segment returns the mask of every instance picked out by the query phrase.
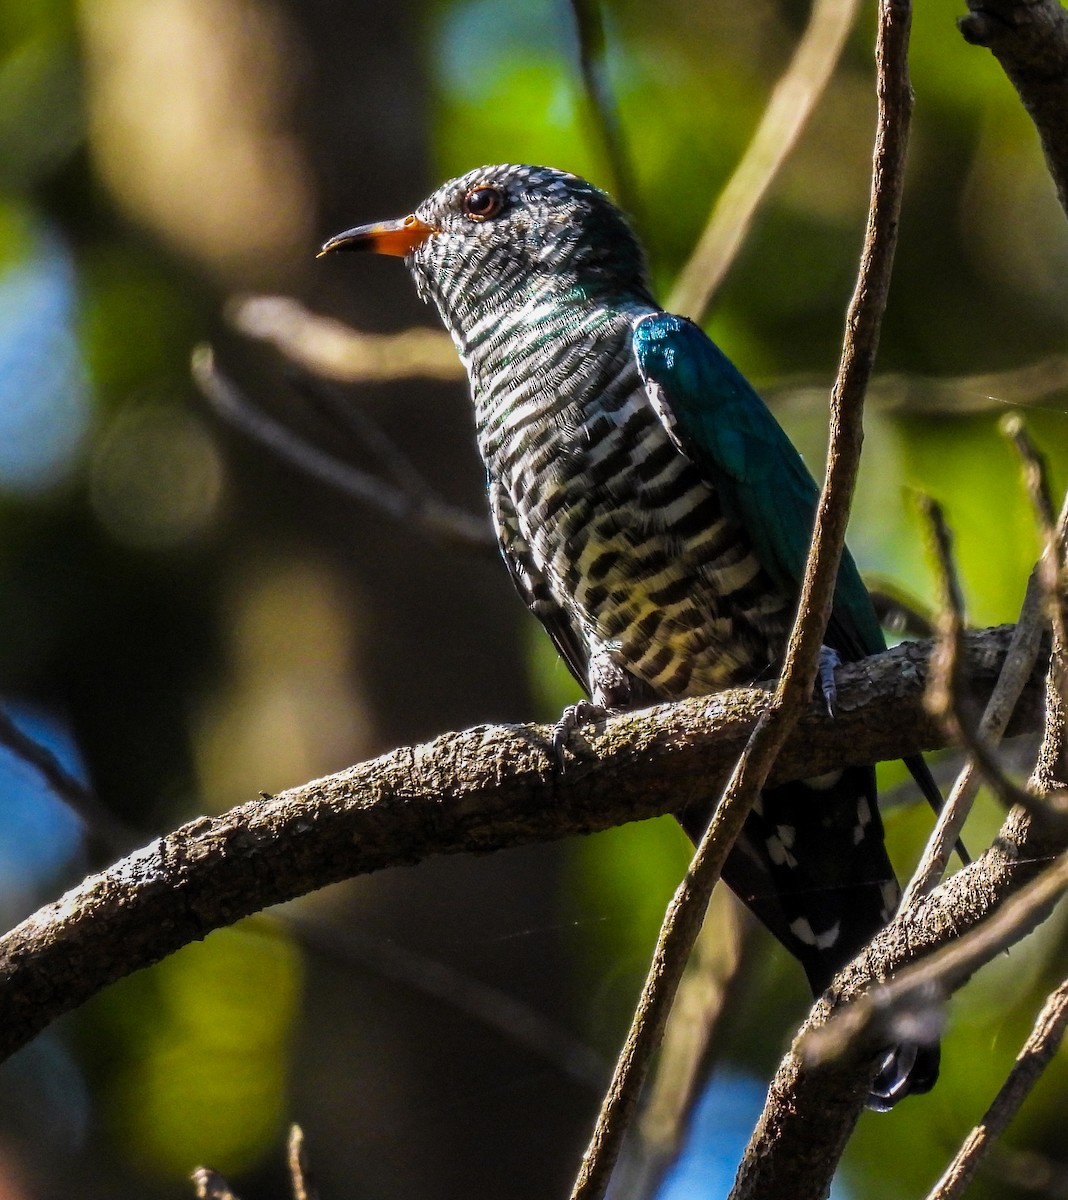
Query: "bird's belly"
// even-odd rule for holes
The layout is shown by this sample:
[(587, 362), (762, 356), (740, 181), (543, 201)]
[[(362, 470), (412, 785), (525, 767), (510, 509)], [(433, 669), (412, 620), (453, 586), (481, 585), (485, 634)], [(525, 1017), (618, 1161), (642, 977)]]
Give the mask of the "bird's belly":
[(658, 695), (672, 698), (705, 693), (757, 678), (780, 659), (790, 616), (790, 599), (778, 594), (757, 561), (740, 528), (724, 518), (714, 491), (692, 471), (682, 470), (668, 496), (621, 472), (608, 488), (591, 482), (558, 484), (570, 493), (565, 499), (549, 490), (529, 528), (529, 541), (555, 596), (584, 636), (592, 654), (604, 651)]

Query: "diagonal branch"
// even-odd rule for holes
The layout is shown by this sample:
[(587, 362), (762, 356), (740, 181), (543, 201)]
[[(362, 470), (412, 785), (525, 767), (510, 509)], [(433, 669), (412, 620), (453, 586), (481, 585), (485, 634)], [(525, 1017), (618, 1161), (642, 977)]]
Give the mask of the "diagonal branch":
[(778, 82), (756, 132), (743, 157), (714, 206), (706, 226), (690, 258), (681, 271), (666, 304), (668, 311), (681, 312), (700, 322), (745, 239), (760, 206), (800, 136), (835, 69), (856, 13), (857, 0), (815, 0), (808, 26), (783, 77)]
[(995, 1141), (1005, 1130), (1051, 1061), (1061, 1043), (1068, 1024), (1068, 980), (1065, 980), (1047, 999), (1005, 1082), (979, 1124), (972, 1130), (936, 1185), (929, 1194), (927, 1200), (950, 1200), (963, 1194)]
[[(613, 718), (591, 734), (585, 755), (560, 777), (551, 752), (551, 729), (535, 726), (477, 727), (422, 746), (406, 747), (333, 776), (184, 825), (81, 884), (0, 938), (0, 1058), (18, 1049), (55, 1019), (111, 983), (244, 916), (346, 878), (444, 853), (493, 850), (591, 831), (704, 802), (725, 777), (765, 708), (768, 692), (750, 688)], [(784, 748), (771, 781), (815, 775), (856, 757), (865, 763), (941, 746), (943, 735), (922, 704), (931, 646), (912, 644), (843, 668), (838, 672), (839, 710), (834, 721), (813, 704)], [(1004, 627), (968, 636), (969, 679), (982, 701), (999, 673), (1012, 628)], [(1016, 732), (1039, 727), (1042, 665), (1028, 688)]]
[(416, 489), (372, 475), (319, 449), (301, 438), (245, 398), (235, 385), (216, 368), (211, 348), (203, 344), (195, 350), (192, 359), (192, 375), (199, 389), (219, 416), (267, 446), (285, 460), (314, 478), (335, 488), (348, 496), (373, 506), (408, 527), (417, 526), (446, 543), (483, 553), (496, 552), (496, 540), (488, 521), (449, 504), (425, 488)]
[[(863, 435), (862, 414), (864, 392), (870, 378), (889, 289), (902, 198), (912, 96), (907, 66), (911, 11), (909, 0), (881, 0), (876, 55), (879, 108), (868, 224), (857, 283), (847, 316), (845, 345), (832, 400), (830, 456), (799, 613), (791, 639), (780, 694), (792, 687), (812, 692), (819, 649), (830, 612), (837, 570), (844, 543), (849, 500), (858, 468)], [(793, 1094), (788, 1080), (778, 1077), (768, 1096), (763, 1113), (747, 1147), (731, 1194), (732, 1200), (771, 1195), (791, 1196), (794, 1200), (825, 1195), (870, 1085), (870, 1075), (854, 1062), (852, 1071), (829, 1081), (829, 1091), (822, 1097)], [(816, 1159), (811, 1155), (810, 1117), (834, 1101), (841, 1119), (834, 1127), (837, 1136)], [(788, 666), (795, 657), (811, 669), (791, 673)]]
[[(604, 1194), (653, 1056), (660, 1043), (672, 1003), (722, 867), (785, 742), (812, 695), (824, 633), (830, 615), (863, 437), (863, 400), (872, 369), (890, 282), (900, 208), (911, 101), (907, 72), (908, 6), (901, 0), (884, 3), (878, 52), (879, 123), (874, 156), (871, 206), (856, 288), (847, 313), (845, 340), (831, 402), (831, 428), (827, 470), (818, 505), (814, 533), (780, 681), (770, 705), (758, 721), (666, 913), (636, 1013), (572, 1193), (572, 1200), (599, 1200)], [(748, 1156), (740, 1175), (741, 1194), (760, 1193), (765, 1165), (777, 1159), (770, 1143)], [(762, 1125), (750, 1146), (757, 1145), (768, 1127)]]

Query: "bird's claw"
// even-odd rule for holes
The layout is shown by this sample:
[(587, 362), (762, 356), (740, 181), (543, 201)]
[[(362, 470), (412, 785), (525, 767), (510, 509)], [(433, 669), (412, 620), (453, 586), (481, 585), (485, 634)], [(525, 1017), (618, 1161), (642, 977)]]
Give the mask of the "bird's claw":
[(554, 726), (551, 743), (553, 760), (557, 771), (562, 774), (566, 769), (566, 751), (568, 739), (573, 731), (583, 725), (603, 718), (608, 715), (607, 710), (602, 706), (588, 699), (583, 699), (574, 704), (567, 706)]
[(841, 664), (842, 660), (837, 651), (831, 647), (823, 644), (820, 651), (818, 670), (819, 685), (829, 717), (834, 717), (837, 697), (837, 690), (835, 678), (835, 671)]

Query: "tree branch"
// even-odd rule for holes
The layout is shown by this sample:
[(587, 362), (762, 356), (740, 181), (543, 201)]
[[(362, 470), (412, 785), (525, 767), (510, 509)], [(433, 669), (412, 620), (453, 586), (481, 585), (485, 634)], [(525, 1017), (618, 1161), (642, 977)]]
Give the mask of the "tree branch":
[(1057, 0), (968, 0), (969, 15), (960, 19), (959, 28), (968, 42), (991, 50), (1016, 89), (1040, 136), (1048, 167), (1055, 183), (1062, 207), (1068, 212), (1068, 124), (1064, 120), (1068, 107), (1068, 13)]
[[(829, 616), (863, 438), (863, 399), (872, 371), (891, 278), (903, 191), (905, 162), (912, 106), (907, 56), (912, 12), (909, 0), (880, 0), (876, 51), (878, 110), (868, 222), (857, 281), (846, 319), (845, 341), (831, 405), (831, 439), (826, 479), (817, 514), (814, 540), (780, 690), (814, 687), (817, 656)], [(773, 1085), (740, 1165), (730, 1200), (764, 1196), (789, 1196), (794, 1200), (824, 1195), (871, 1084), (872, 1072), (852, 1063), (853, 1071), (841, 1074), (819, 1095), (804, 1096), (788, 1086), (777, 1091)], [(828, 1103), (836, 1105), (842, 1120), (832, 1125), (838, 1139), (823, 1145), (822, 1159), (811, 1157), (810, 1119)], [(811, 669), (791, 673), (794, 655)]]
[(816, 0), (805, 32), (784, 75), (777, 84), (751, 143), (713, 207), (704, 231), (672, 290), (665, 308), (701, 320), (746, 237), (758, 209), (795, 145), (831, 78), (856, 14), (856, 0)]
[(608, 75), (604, 20), (599, 0), (569, 0), (575, 26), (580, 76), (592, 120), (605, 155), (612, 179), (612, 190), (620, 206), (633, 218), (639, 217), (638, 195), (626, 145), (626, 140)]
[(428, 489), (390, 481), (362, 470), (322, 450), (298, 436), (243, 396), (235, 384), (218, 370), (210, 346), (202, 345), (194, 350), (191, 363), (192, 376), (201, 393), (220, 417), (268, 447), (280, 457), (315, 479), (335, 488), (347, 496), (368, 504), (409, 528), (416, 526), (447, 544), (481, 553), (497, 552), (497, 542), (488, 518), (473, 515), (442, 500)]
[(1005, 1082), (979, 1124), (973, 1129), (936, 1185), (929, 1194), (928, 1200), (950, 1200), (963, 1194), (996, 1138), (1002, 1134), (1049, 1064), (1060, 1045), (1068, 1023), (1068, 980), (1065, 980), (1047, 999)]
[[(33, 915), (0, 940), (0, 1057), (11, 1054), (53, 1021), (106, 986), (224, 925), (339, 880), (442, 853), (481, 852), (584, 833), (709, 802), (736, 759), (768, 702), (768, 692), (749, 688), (620, 716), (588, 729), (586, 752), (561, 775), (555, 769), (548, 726), (483, 726), (396, 751), (332, 776), (189, 823), (97, 874)], [(931, 645), (906, 644), (877, 657), (843, 667), (838, 674), (838, 712), (834, 721), (813, 704), (783, 748), (770, 781), (811, 776), (851, 761), (869, 762), (941, 747), (945, 737), (922, 705)], [(1013, 627), (1000, 627), (967, 637), (969, 677), (981, 704), (997, 679)], [(1043, 662), (1031, 679), (1009, 734), (1039, 726)]]

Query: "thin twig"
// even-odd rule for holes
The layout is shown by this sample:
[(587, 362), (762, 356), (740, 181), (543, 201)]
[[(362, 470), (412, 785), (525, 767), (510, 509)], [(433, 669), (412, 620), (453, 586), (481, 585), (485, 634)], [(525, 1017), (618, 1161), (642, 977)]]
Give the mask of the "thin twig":
[(1042, 589), (1043, 605), (1052, 629), (1051, 652), (1046, 691), (1046, 716), (1044, 733), (1029, 785), (1036, 793), (1046, 793), (1068, 787), (1068, 612), (1068, 497), (1066, 493), (1059, 518), (1054, 522), (1046, 462), (1031, 440), (1020, 418), (1016, 416), (1003, 421), (1003, 429), (1014, 443), (1023, 463), (1025, 480), (1043, 539), (1044, 549), (1036, 570)]
[(1038, 1081), (1059, 1047), (1068, 1023), (1068, 980), (1065, 980), (1047, 999), (1007, 1078), (979, 1124), (972, 1130), (938, 1182), (928, 1195), (927, 1200), (951, 1200), (962, 1195), (998, 1137), (1002, 1134)]
[(211, 348), (203, 344), (195, 350), (192, 359), (192, 375), (199, 389), (221, 417), (275, 451), (278, 455), (319, 481), (329, 484), (349, 496), (369, 504), (409, 527), (415, 526), (446, 542), (484, 553), (496, 547), (488, 521), (465, 512), (431, 495), (411, 493), (405, 489), (340, 461), (297, 437), (245, 398), (233, 383), (216, 368)]
[(758, 722), (665, 916), (652, 963), (633, 1022), (572, 1194), (572, 1200), (599, 1200), (604, 1195), (652, 1057), (658, 1045), (685, 964), (704, 917), (713, 886), (782, 745), (812, 693), (824, 634), (829, 616), (861, 450), (863, 398), (870, 377), (888, 290), (896, 236), (911, 99), (906, 66), (907, 20), (900, 40), (885, 8), (881, 27), (879, 131), (876, 142), (872, 203), (856, 289), (847, 316), (845, 342), (831, 402), (831, 431), (827, 472), (818, 507), (814, 536), (780, 681), (770, 707)]
[[(1045, 596), (1050, 584), (1040, 583), (1041, 561), (1029, 580), (1024, 600), (1002, 674), (985, 710), (976, 735), (981, 746), (993, 747), (998, 743), (1018, 699), (1023, 682), (1029, 677), (1037, 657), (1044, 626)], [(973, 758), (963, 768), (950, 794), (901, 903), (902, 910), (909, 908), (941, 880), (952, 848), (959, 836), (979, 785), (980, 777)], [(1037, 512), (1053, 517), (1042, 460), (1022, 433), (1022, 424), (1018, 417), (1002, 425), (1005, 432), (1015, 441), (1025, 463), (1026, 478)], [(1057, 526), (1061, 540), (1068, 529), (1068, 500), (1067, 496)], [(1046, 539), (1051, 546), (1058, 535), (1047, 532)]]
[(920, 496), (920, 506), (930, 527), (942, 597), (938, 650), (933, 657), (925, 703), (934, 716), (944, 724), (954, 740), (961, 743), (991, 789), (1008, 810), (1016, 805), (1046, 815), (1065, 816), (1063, 811), (1055, 812), (1052, 798), (1037, 796), (1014, 782), (1003, 771), (994, 754), (991, 746), (981, 735), (965, 706), (966, 683), (963, 665), (963, 641), (964, 631), (963, 598), (952, 548), (952, 540), (941, 506), (930, 497)]
[(1047, 463), (1035, 445), (1020, 415), (1012, 413), (1001, 422), (1002, 429), (1014, 444), (1022, 462), (1025, 482), (1037, 520), (1044, 547), (1038, 566), (1039, 577), (1042, 581), (1047, 612), (1053, 631), (1055, 644), (1068, 647), (1068, 610), (1066, 547), (1068, 543), (1068, 493), (1065, 498), (1059, 519), (1054, 516)]
[[(912, 8), (907, 0), (880, 0), (876, 53), (878, 112), (869, 216), (858, 279), (847, 317), (845, 345), (832, 399), (831, 448), (806, 581), (787, 659), (804, 648), (808, 670), (794, 684), (812, 690), (821, 640), (829, 613), (863, 435), (862, 414), (865, 388), (870, 379), (890, 283), (901, 205), (912, 100), (907, 57)], [(835, 1139), (815, 1163), (806, 1145), (813, 1113), (773, 1085), (740, 1166), (730, 1200), (748, 1200), (760, 1196), (789, 1196), (794, 1200), (826, 1195), (834, 1171), (865, 1098), (869, 1079), (859, 1076), (840, 1100)], [(826, 549), (828, 561), (821, 569), (821, 553)], [(792, 680), (787, 669), (783, 683)]]
[[(991, 748), (975, 727), (965, 707), (965, 683), (963, 667), (963, 632), (962, 599), (948, 532), (940, 506), (925, 498), (925, 509), (934, 532), (937, 560), (942, 581), (944, 611), (939, 649), (933, 657), (926, 704), (963, 746), (993, 792), (1008, 810), (1017, 807), (1040, 817), (1056, 832), (1065, 827), (1068, 816), (1068, 793), (1058, 790), (1045, 792), (1020, 786), (1006, 775)], [(1056, 547), (1056, 533), (1051, 525), (1049, 534), (1051, 550)], [(1051, 660), (1050, 672), (1055, 671), (1055, 662)], [(1047, 503), (1046, 509), (1051, 515), (1052, 509)]]
[(22, 731), (15, 721), (0, 706), (0, 744), (36, 771), (56, 796), (84, 822), (90, 837), (102, 849), (114, 853), (136, 844), (139, 834), (110, 813), (98, 800), (92, 790), (68, 772), (48, 748)]
[(238, 1200), (237, 1196), (230, 1188), (226, 1180), (216, 1172), (208, 1168), (200, 1167), (193, 1172), (191, 1177), (195, 1187), (198, 1200)]
[[(1041, 645), (1043, 628), (1041, 593), (1036, 577), (1032, 574), (1001, 674), (984, 710), (978, 729), (978, 736), (986, 745), (995, 746), (1000, 741), (1026, 683), (1033, 671)], [(968, 760), (957, 776), (901, 901), (900, 910), (909, 909), (938, 884), (944, 875), (951, 854), (959, 839), (982, 778), (973, 760)]]
[(308, 1165), (303, 1132), (300, 1126), (294, 1123), (291, 1127), (287, 1145), (287, 1159), (293, 1190), (294, 1200), (317, 1200), (318, 1192), (312, 1182)]
[(1013, 444), (1021, 460), (1025, 485), (1043, 535), (1047, 542), (1051, 544), (1056, 540), (1055, 521), (1047, 465), (1044, 458), (1038, 450), (1020, 414), (1010, 413), (1000, 421), (1001, 431)]
[(839, 59), (856, 12), (857, 0), (815, 0), (809, 23), (789, 65), (774, 90), (753, 139), (714, 206), (702, 236), (675, 283), (666, 306), (669, 311), (680, 312), (700, 322), (749, 231), (756, 212), (792, 150), (829, 81)]
[(226, 315), (235, 328), (247, 336), (271, 343), (291, 360), (322, 376), (341, 382), (388, 382), (421, 377), (455, 382), (465, 378), (463, 366), (449, 337), (441, 331), (418, 327), (395, 334), (371, 334), (358, 331), (334, 319), (314, 314), (290, 297), (261, 295), (235, 298), (227, 305)]
[(586, 98), (612, 177), (611, 190), (622, 208), (633, 217), (638, 218), (637, 194), (622, 125), (608, 75), (604, 21), (599, 0), (569, 0), (576, 28), (580, 74)]

